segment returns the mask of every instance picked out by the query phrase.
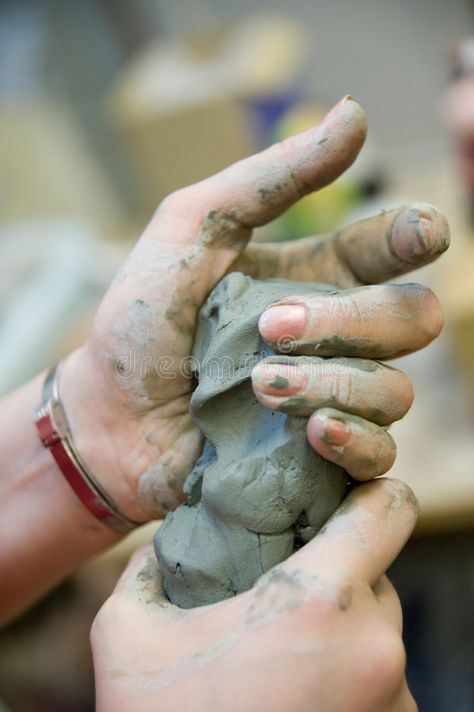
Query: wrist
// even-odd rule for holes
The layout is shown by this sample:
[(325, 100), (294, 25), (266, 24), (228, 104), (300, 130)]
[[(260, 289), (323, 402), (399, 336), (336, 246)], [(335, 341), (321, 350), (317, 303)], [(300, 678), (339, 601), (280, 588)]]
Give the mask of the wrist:
[(45, 374), (41, 374), (18, 390), (3, 399), (0, 404), (0, 460), (2, 476), (0, 480), (0, 495), (2, 503), (2, 518), (5, 535), (0, 553), (0, 567), (2, 574), (0, 585), (0, 620), (6, 620), (17, 613), (62, 579), (84, 560), (116, 543), (122, 536), (99, 521), (86, 509), (65, 480), (51, 454), (42, 444), (31, 415), (41, 402)]
[(112, 383), (107, 383), (107, 378), (99, 364), (94, 363), (87, 346), (72, 353), (62, 364), (59, 375), (59, 390), (62, 403), (65, 411), (75, 450), (93, 477), (112, 499), (122, 515), (137, 522), (145, 521), (146, 517), (136, 496), (133, 480), (126, 468), (123, 455), (126, 426), (124, 427), (125, 414), (119, 403), (114, 401), (115, 394)]

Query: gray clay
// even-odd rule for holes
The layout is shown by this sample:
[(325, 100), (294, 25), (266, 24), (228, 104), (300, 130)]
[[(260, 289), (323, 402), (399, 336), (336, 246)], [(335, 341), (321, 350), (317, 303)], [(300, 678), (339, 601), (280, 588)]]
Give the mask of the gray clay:
[[(306, 438), (306, 418), (269, 410), (260, 403), (253, 394), (250, 379), (251, 368), (261, 359), (276, 354), (261, 339), (257, 327), (258, 317), (270, 303), (286, 295), (331, 290), (328, 286), (280, 280), (257, 281), (236, 272), (224, 278), (214, 289), (200, 311), (194, 347), (198, 384), (191, 400), (191, 412), (206, 438), (202, 454), (183, 486), (188, 501), (167, 517), (155, 537), (155, 550), (165, 582), (165, 591), (172, 602), (184, 608), (208, 604), (233, 596), (250, 588), (260, 575), (286, 558), (314, 536), (343, 499), (349, 479), (342, 468), (323, 459), (311, 448)], [(290, 356), (279, 356), (284, 362)]]

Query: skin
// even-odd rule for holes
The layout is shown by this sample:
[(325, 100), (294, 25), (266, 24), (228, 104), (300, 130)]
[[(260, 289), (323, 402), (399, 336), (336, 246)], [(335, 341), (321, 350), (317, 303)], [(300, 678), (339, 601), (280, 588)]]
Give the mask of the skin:
[[(344, 465), (355, 478), (365, 480), (387, 469), (395, 447), (383, 427), (410, 406), (411, 390), (403, 376), (375, 361), (420, 348), (436, 337), (443, 323), (440, 308), (432, 293), (420, 286), (373, 286), (436, 259), (449, 245), (449, 231), (444, 217), (429, 205), (402, 207), (329, 235), (281, 245), (249, 244), (252, 228), (273, 220), (303, 195), (329, 184), (354, 161), (365, 139), (366, 119), (358, 104), (347, 98), (334, 107), (322, 124), (241, 162), (207, 180), (172, 194), (160, 207), (103, 300), (86, 344), (67, 359), (60, 375), (60, 391), (78, 452), (126, 515), (140, 522), (164, 514), (182, 500), (181, 484), (200, 453), (201, 437), (187, 410), (193, 386), (189, 365), (197, 311), (215, 284), (229, 271), (238, 270), (261, 279), (274, 277), (327, 283), (349, 292), (299, 300), (307, 319), (298, 333), (293, 313), (260, 324), (261, 334), (289, 360), (293, 373), (301, 376), (301, 386), (289, 385), (288, 362), (282, 361), (267, 387), (253, 386), (261, 400), (272, 396), (282, 410), (292, 386), (298, 407), (309, 413), (308, 439), (318, 452)], [(92, 634), (99, 710), (212, 709), (256, 710), (300, 710), (319, 709), (325, 712), (410, 712), (416, 708), (405, 684), (400, 605), (384, 574), (412, 531), (417, 509), (411, 492), (402, 483), (377, 481), (356, 487), (313, 541), (269, 574), (253, 590), (217, 605), (184, 612), (165, 602), (154, 558), (138, 554), (97, 618)], [(43, 374), (0, 403), (0, 496), (2, 503), (2, 546), (0, 550), (0, 615), (4, 621), (18, 613), (87, 558), (117, 542), (119, 536), (93, 518), (70, 489), (35, 432), (30, 414), (40, 401)], [(307, 355), (333, 359), (316, 385), (298, 358)], [(379, 397), (366, 392), (376, 382)], [(394, 395), (390, 405), (384, 390)]]
[[(317, 293), (303, 306), (311, 318), (304, 330), (301, 343), (312, 345), (311, 355), (323, 355), (313, 349), (325, 338), (325, 357), (348, 359), (337, 403), (313, 399), (338, 393), (341, 361), (324, 373), (320, 392), (292, 394), (317, 408), (308, 420), (308, 439), (318, 452), (344, 465), (355, 478), (366, 479), (386, 470), (394, 456), (394, 446), (379, 418), (391, 419), (386, 397), (368, 404), (360, 379), (379, 379), (380, 393), (390, 386), (398, 417), (411, 398), (407, 382), (386, 368), (370, 371), (369, 361), (426, 345), (440, 331), (442, 320), (440, 307), (429, 290), (401, 285), (371, 286), (434, 260), (449, 246), (449, 231), (444, 216), (425, 204), (392, 210), (327, 236), (312, 237), (285, 244), (249, 244), (252, 228), (273, 220), (300, 197), (331, 182), (354, 161), (365, 139), (366, 121), (362, 109), (348, 98), (336, 105), (320, 125), (240, 162), (211, 178), (172, 194), (162, 203), (103, 300), (86, 344), (67, 358), (60, 374), (60, 391), (78, 453), (125, 514), (138, 522), (163, 515), (182, 501), (182, 483), (200, 453), (201, 435), (187, 412), (193, 385), (189, 365), (197, 311), (215, 284), (229, 271), (238, 270), (260, 279), (276, 277), (333, 284), (339, 290), (357, 290), (325, 298), (325, 310), (335, 318), (334, 325), (323, 319)], [(0, 402), (0, 496), (2, 503), (2, 546), (0, 550), (0, 620), (9, 620), (90, 557), (110, 546), (121, 537), (94, 518), (72, 492), (47, 450), (41, 445), (30, 414), (40, 404), (43, 374)], [(264, 337), (281, 342), (281, 353), (292, 360), (296, 357), (292, 333), (289, 352), (285, 320), (268, 335), (260, 324)], [(365, 401), (345, 400), (351, 391), (362, 395)], [(395, 345), (391, 332), (399, 328)], [(416, 291), (419, 308), (413, 310)]]
[[(320, 125), (240, 162), (213, 177), (172, 194), (160, 206), (129, 259), (104, 298), (87, 344), (68, 358), (61, 377), (61, 391), (78, 451), (127, 516), (138, 521), (162, 516), (182, 502), (182, 483), (200, 453), (201, 437), (187, 410), (194, 384), (183, 364), (191, 352), (197, 311), (212, 288), (228, 272), (238, 270), (258, 278), (279, 277), (330, 283), (343, 290), (327, 295), (285, 300), (265, 312), (259, 327), (264, 338), (282, 353), (301, 354), (348, 358), (343, 379), (329, 369), (323, 373), (319, 391), (310, 381), (298, 391), (297, 412), (311, 413), (330, 406), (364, 419), (365, 438), (355, 437), (343, 446), (349, 471), (352, 456), (360, 471), (361, 447), (373, 439), (372, 452), (381, 447), (379, 474), (386, 469), (392, 442), (373, 429), (373, 423), (384, 426), (404, 415), (411, 402), (411, 388), (405, 376), (385, 366), (377, 366), (374, 374), (350, 364), (352, 359), (383, 359), (418, 349), (429, 343), (441, 330), (442, 314), (435, 296), (421, 285), (372, 285), (434, 260), (449, 246), (449, 231), (445, 218), (432, 207), (422, 204), (384, 213), (328, 236), (309, 238), (286, 244), (249, 244), (252, 228), (270, 222), (301, 197), (330, 183), (355, 160), (366, 134), (366, 119), (360, 107), (348, 97), (335, 106)], [(254, 375), (255, 393), (267, 406), (294, 409), (283, 387), (269, 394), (258, 380), (258, 369)], [(310, 441), (317, 451), (335, 458), (336, 453), (329, 451), (312, 419), (307, 429)], [(296, 305), (306, 320), (297, 334), (293, 310)], [(273, 379), (280, 387), (287, 375), (274, 370)], [(377, 386), (372, 396), (366, 389)]]
[(136, 552), (110, 599), (103, 606), (94, 623), (91, 636), (97, 687), (97, 712), (137, 710), (178, 709), (206, 712), (220, 709), (232, 712), (385, 712), (414, 712), (417, 708), (405, 680), (405, 656), (401, 637), (402, 621), (399, 599), (384, 573), (406, 541), (417, 519), (417, 504), (412, 492), (402, 482), (382, 479), (356, 487), (316, 537), (290, 558), (264, 575), (250, 591), (220, 603), (184, 611), (172, 605), (164, 595), (158, 567), (150, 546)]

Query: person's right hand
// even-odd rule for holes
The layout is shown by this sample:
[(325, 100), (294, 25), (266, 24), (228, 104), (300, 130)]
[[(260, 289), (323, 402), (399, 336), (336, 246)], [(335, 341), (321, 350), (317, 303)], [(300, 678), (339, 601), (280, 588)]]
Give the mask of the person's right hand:
[(417, 502), (411, 490), (400, 481), (384, 478), (356, 486), (314, 539), (287, 560), (262, 576), (253, 589), (220, 603), (188, 610), (179, 609), (167, 600), (151, 545), (135, 553), (115, 590), (96, 617), (91, 635), (95, 672), (98, 712), (147, 712), (179, 710), (183, 712), (360, 712), (414, 712), (417, 708), (406, 683), (401, 608), (396, 594), (385, 573), (413, 530), (417, 515)]
[[(301, 298), (308, 319), (296, 329), (292, 300), (280, 300), (287, 305), (267, 310), (260, 324), (261, 335), (279, 351), (280, 336), (295, 335), (295, 355), (309, 352), (326, 358), (315, 386), (301, 365), (292, 370), (300, 385), (289, 384), (305, 415), (316, 414), (309, 420), (308, 439), (321, 454), (342, 464), (354, 478), (367, 478), (385, 472), (394, 460), (394, 443), (383, 428), (406, 413), (412, 401), (411, 384), (401, 372), (374, 362), (424, 347), (440, 332), (443, 317), (435, 295), (420, 285), (385, 285), (377, 284), (436, 259), (449, 245), (449, 231), (445, 218), (429, 205), (416, 205), (393, 210), (331, 234), (280, 244), (249, 244), (253, 228), (273, 220), (301, 197), (330, 183), (354, 161), (365, 139), (366, 120), (362, 109), (348, 97), (335, 106), (319, 126), (239, 162), (211, 178), (178, 191), (163, 202), (103, 300), (87, 343), (67, 360), (60, 376), (60, 389), (78, 453), (127, 517), (139, 521), (162, 516), (183, 501), (182, 484), (203, 448), (200, 431), (188, 412), (194, 384), (188, 369), (199, 308), (219, 279), (235, 269), (258, 279), (278, 278), (334, 284), (334, 293)], [(288, 392), (271, 393), (271, 381), (257, 381), (258, 369), (253, 374), (256, 395), (270, 408), (289, 409)], [(334, 369), (329, 357), (348, 357)]]

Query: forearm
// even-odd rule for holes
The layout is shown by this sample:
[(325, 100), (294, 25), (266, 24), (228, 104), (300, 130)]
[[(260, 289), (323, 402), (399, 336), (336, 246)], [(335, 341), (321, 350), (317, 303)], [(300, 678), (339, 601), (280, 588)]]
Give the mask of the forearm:
[(0, 622), (6, 621), (25, 608), (62, 579), (83, 561), (118, 541), (121, 536), (98, 521), (85, 507), (67, 483), (49, 451), (43, 447), (32, 419), (33, 410), (40, 404), (42, 395), (43, 374), (0, 401), (0, 500), (2, 504), (0, 522)]

